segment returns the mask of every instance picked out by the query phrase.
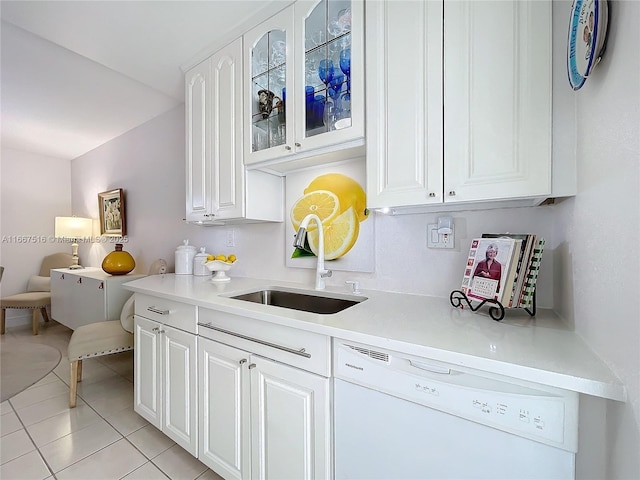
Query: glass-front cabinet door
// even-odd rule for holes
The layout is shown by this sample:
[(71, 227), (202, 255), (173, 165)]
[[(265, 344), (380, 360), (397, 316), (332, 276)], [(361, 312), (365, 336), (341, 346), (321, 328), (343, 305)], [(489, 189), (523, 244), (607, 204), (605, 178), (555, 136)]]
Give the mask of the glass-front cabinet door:
[(244, 35), (245, 115), (245, 164), (253, 163), (293, 153), (293, 102), (289, 101), (293, 90), (293, 13), (291, 9), (286, 9)]
[(364, 136), (363, 27), (363, 1), (339, 0), (299, 0), (295, 5), (296, 47), (296, 92), (303, 95), (304, 99), (297, 104), (296, 137), (300, 150), (308, 150)]
[(245, 115), (245, 164), (249, 165), (273, 160), (269, 165), (293, 155), (301, 157), (324, 153), (351, 146), (358, 142), (364, 146), (364, 85), (363, 0), (299, 0), (292, 5), (244, 35)]

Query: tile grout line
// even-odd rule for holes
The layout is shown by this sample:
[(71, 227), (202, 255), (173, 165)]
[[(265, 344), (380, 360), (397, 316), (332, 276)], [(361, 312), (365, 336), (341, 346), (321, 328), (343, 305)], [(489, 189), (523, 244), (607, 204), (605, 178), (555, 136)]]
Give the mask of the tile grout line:
[[(119, 438), (105, 446), (88, 455), (83, 457), (68, 465), (58, 472), (54, 472), (52, 467), (46, 459), (27, 428), (10, 398), (6, 400), (29, 439), (34, 448), (44, 463), (50, 475), (47, 478), (57, 479), (60, 473), (78, 463), (113, 445), (123, 439), (138, 452), (139, 452), (146, 461), (136, 468), (125, 474), (120, 480), (149, 464), (153, 465), (166, 479), (172, 480), (172, 477), (159, 466), (154, 460), (178, 444), (174, 443), (169, 447), (155, 455), (153, 458), (149, 458), (125, 435), (118, 430), (113, 423), (113, 419), (110, 421), (93, 407), (93, 406), (79, 394), (77, 395), (84, 403), (93, 412), (108, 425), (116, 431)], [(66, 376), (62, 371), (65, 363), (68, 363), (68, 359), (64, 353), (64, 345), (57, 346), (57, 341), (55, 347), (59, 349), (61, 353), (61, 358), (59, 364), (50, 372), (70, 390), (70, 385)], [(129, 378), (111, 366), (110, 362), (104, 362), (96, 358), (95, 360), (118, 377), (127, 381), (128, 383), (133, 384), (133, 379)], [(150, 422), (128, 433), (130, 435), (150, 425), (155, 428)], [(207, 474), (208, 468), (204, 468), (206, 470), (193, 479), (195, 480)], [(46, 444), (47, 446), (54, 441), (58, 440), (74, 433), (71, 432)], [(54, 417), (53, 415), (39, 421), (42, 422)], [(26, 389), (32, 388), (35, 384)], [(20, 458), (24, 455), (22, 455), (15, 458)]]
[[(56, 478), (55, 473), (53, 469), (40, 450), (27, 428), (22, 419), (18, 414), (16, 409), (11, 401), (10, 397), (7, 401), (12, 409), (18, 420), (22, 426), (25, 433), (27, 435), (33, 446), (35, 451), (36, 451), (44, 463), (50, 474), (54, 478)], [(28, 452), (16, 458), (20, 458), (25, 455), (32, 452)]]
[[(123, 439), (137, 451), (146, 459), (146, 462), (130, 472), (123, 476), (120, 480), (130, 474), (142, 467), (147, 463), (150, 463), (156, 467), (167, 479), (171, 479), (167, 473), (160, 468), (157, 464), (153, 462), (153, 459), (149, 458), (134, 444), (124, 435), (106, 418), (91, 406), (91, 404), (78, 393), (78, 397), (82, 399), (88, 407), (117, 432), (122, 438), (92, 453), (92, 455), (106, 448)], [(128, 381), (133, 384), (129, 379), (125, 377), (115, 370), (111, 368), (102, 362), (100, 362), (101, 364), (115, 373), (120, 377)], [(55, 372), (52, 373), (70, 388), (68, 384)], [(68, 465), (65, 469), (91, 456), (89, 455), (72, 464)], [(135, 430), (130, 433), (134, 433), (145, 427), (146, 425)], [(152, 458), (157, 458), (160, 454), (165, 452), (167, 449)]]
[[(78, 395), (89, 408), (101, 419), (105, 421), (110, 427), (114, 429), (121, 438), (118, 439), (84, 457), (83, 457), (68, 465), (58, 472), (54, 472), (53, 468), (49, 463), (27, 428), (12, 402), (12, 398), (7, 399), (8, 402), (13, 412), (16, 416), (25, 433), (31, 442), (35, 450), (43, 461), (49, 471), (51, 476), (55, 479), (57, 478), (57, 474), (74, 465), (94, 454), (110, 446), (123, 439), (139, 451), (144, 458), (148, 458), (142, 452), (125, 437), (121, 432), (96, 410), (92, 407), (90, 403), (79, 394)], [(69, 384), (54, 371), (55, 367), (50, 373), (57, 377), (59, 380), (69, 388)], [(130, 381), (118, 372), (99, 362), (104, 366), (115, 373), (120, 377), (128, 381)], [(71, 432), (46, 444), (48, 444), (75, 433), (76, 432)], [(57, 414), (41, 420), (41, 421), (45, 421), (57, 415)], [(20, 458), (32, 452), (28, 452), (15, 458)], [(158, 466), (154, 464), (162, 473), (166, 476), (165, 472), (161, 470)], [(137, 468), (125, 474), (125, 477), (137, 469)], [(25, 391), (34, 386), (32, 385), (24, 390)], [(147, 461), (153, 463), (149, 458)], [(66, 397), (69, 398), (69, 392)], [(142, 467), (144, 464), (138, 467), (138, 468)]]

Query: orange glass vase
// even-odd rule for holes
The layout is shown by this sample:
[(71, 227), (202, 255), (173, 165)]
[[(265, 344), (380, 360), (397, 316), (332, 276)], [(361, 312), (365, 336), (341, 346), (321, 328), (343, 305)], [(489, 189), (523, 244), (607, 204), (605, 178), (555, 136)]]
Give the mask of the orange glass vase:
[(110, 253), (103, 259), (102, 268), (106, 273), (113, 275), (125, 275), (132, 271), (135, 267), (135, 262), (132, 256), (127, 252), (122, 249), (123, 245), (121, 244), (116, 244), (114, 251)]

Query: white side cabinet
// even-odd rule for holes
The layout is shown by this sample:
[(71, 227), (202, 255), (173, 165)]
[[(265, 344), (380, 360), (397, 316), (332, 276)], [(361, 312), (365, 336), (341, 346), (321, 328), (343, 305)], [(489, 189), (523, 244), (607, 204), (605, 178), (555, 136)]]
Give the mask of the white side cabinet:
[[(279, 337), (279, 346), (296, 342), (290, 335), (295, 333), (285, 327), (272, 326), (276, 331), (264, 338), (261, 331), (266, 327), (251, 319), (205, 311), (204, 322), (219, 315), (222, 330), (210, 330), (207, 335), (219, 336), (224, 343), (199, 337), (199, 401), (200, 421), (199, 460), (226, 478), (246, 479), (253, 478), (292, 478), (301, 479), (330, 478), (330, 390), (328, 378), (251, 352), (258, 350), (268, 355), (270, 350), (277, 349), (271, 341)], [(295, 345), (309, 345), (313, 356), (324, 351), (324, 337), (308, 344), (303, 332)], [(268, 341), (271, 347), (253, 340)]]
[(74, 270), (66, 268), (51, 270), (51, 315), (54, 320), (74, 330), (80, 326), (101, 321), (119, 319), (122, 308), (127, 299), (131, 296), (131, 292), (121, 287), (123, 283), (142, 277), (142, 275), (132, 275), (112, 276), (97, 268), (88, 267), (78, 270)]
[(197, 353), (196, 318), (195, 307), (165, 299), (136, 294), (135, 305), (135, 317), (134, 384), (134, 410), (153, 425), (194, 456), (198, 455), (197, 402)]
[(367, 198), (369, 208), (459, 204), (466, 205), (494, 200), (543, 199), (553, 195), (552, 187), (551, 112), (551, 1), (526, 0), (494, 2), (439, 2), (383, 1), (367, 4)]
[(283, 221), (283, 181), (280, 177), (262, 172), (245, 172), (243, 159), (242, 100), (242, 38), (238, 38), (205, 61), (189, 70), (185, 75), (186, 135), (186, 221), (202, 224), (235, 221)]

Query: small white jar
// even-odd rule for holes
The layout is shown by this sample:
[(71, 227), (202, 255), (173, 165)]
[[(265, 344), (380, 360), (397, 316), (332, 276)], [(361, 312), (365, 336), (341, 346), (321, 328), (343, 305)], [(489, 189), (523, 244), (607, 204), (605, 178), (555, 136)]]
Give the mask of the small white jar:
[(205, 253), (205, 247), (201, 247), (200, 252), (195, 255), (193, 265), (193, 275), (198, 276), (211, 276), (211, 271), (203, 264), (207, 258), (207, 253)]
[(194, 246), (190, 245), (188, 240), (184, 240), (183, 245), (177, 246), (175, 253), (175, 274), (185, 274), (189, 275), (193, 274), (194, 258), (196, 254), (196, 249)]

